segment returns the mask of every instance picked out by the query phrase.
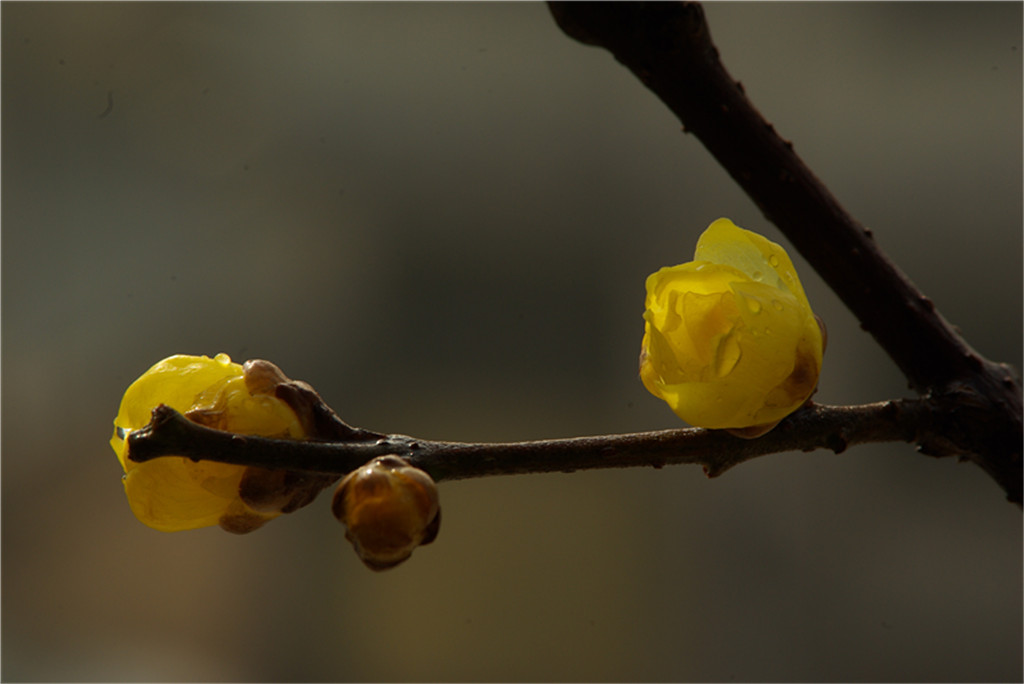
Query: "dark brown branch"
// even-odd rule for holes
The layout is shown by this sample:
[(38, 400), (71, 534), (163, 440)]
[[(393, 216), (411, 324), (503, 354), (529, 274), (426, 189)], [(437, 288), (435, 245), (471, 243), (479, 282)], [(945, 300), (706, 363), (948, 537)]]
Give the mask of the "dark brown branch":
[(387, 435), (373, 440), (321, 442), (272, 439), (234, 434), (198, 425), (164, 404), (154, 410), (151, 424), (128, 435), (129, 459), (141, 462), (164, 456), (180, 456), (243, 465), (344, 475), (377, 456), (395, 453), (440, 481), (486, 476), (631, 467), (659, 467), (686, 463), (702, 465), (711, 478), (744, 461), (766, 454), (797, 450), (829, 449), (838, 454), (854, 444), (893, 441), (912, 442), (930, 419), (926, 401), (900, 400), (850, 407), (811, 405), (790, 416), (765, 436), (750, 440), (738, 438), (726, 432), (691, 428), (627, 434), (509, 443), (469, 443), (423, 440), (401, 435)]
[(220, 432), (191, 422), (168, 407), (157, 407), (151, 424), (128, 435), (129, 458), (136, 462), (172, 455), (244, 465), (342, 475), (379, 455), (396, 454), (440, 480), (498, 475), (692, 463), (701, 465), (713, 477), (739, 463), (768, 453), (826, 448), (838, 453), (855, 444), (888, 441), (917, 442), (921, 451), (938, 456), (957, 455), (975, 460), (1005, 489), (1011, 501), (1021, 504), (1021, 388), (1008, 367), (986, 361), (970, 349), (873, 242), (869, 233), (852, 219), (747, 100), (718, 60), (699, 6), (687, 3), (551, 4), (557, 20), (569, 34), (588, 43), (606, 46), (664, 101), (699, 138), (839, 294), (925, 397), (851, 407), (809, 406), (793, 414), (765, 436), (743, 441), (724, 431), (690, 429), (500, 444), (442, 442), (375, 433), (348, 426), (329, 409), (308, 385), (289, 380), (269, 362), (254, 361), (245, 364), (250, 391), (271, 392), (294, 407), (310, 441), (275, 440)]
[(549, 2), (557, 23), (571, 38), (608, 49), (677, 115), (685, 131), (693, 133), (831, 287), (902, 370), (916, 391), (935, 399), (934, 407), (945, 414), (934, 434), (922, 440), (925, 449), (941, 454), (956, 453), (974, 460), (1005, 489), (1011, 501), (1021, 503), (1021, 384), (1007, 365), (990, 362), (975, 352), (938, 313), (934, 306), (880, 250), (869, 231), (852, 218), (796, 154), (791, 143), (779, 136), (745, 96), (742, 86), (729, 75), (719, 59), (700, 4), (684, 2)]
[(694, 134), (817, 271), (889, 353), (919, 392), (942, 387), (976, 369), (970, 360), (973, 354), (929, 302), (878, 248), (869, 231), (852, 218), (796, 154), (791, 143), (780, 137), (749, 101), (740, 84), (727, 73), (712, 42), (701, 5), (694, 3), (662, 2), (608, 3), (550, 3), (557, 21), (570, 36), (607, 48), (678, 116), (686, 131)]

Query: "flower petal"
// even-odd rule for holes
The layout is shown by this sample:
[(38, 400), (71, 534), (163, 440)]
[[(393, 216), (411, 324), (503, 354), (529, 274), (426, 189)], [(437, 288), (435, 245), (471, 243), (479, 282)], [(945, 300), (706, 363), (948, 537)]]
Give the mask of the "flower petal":
[(781, 247), (754, 233), (739, 228), (726, 218), (713, 222), (698, 241), (694, 262), (661, 269), (648, 278), (644, 336), (641, 357), (641, 378), (648, 391), (667, 402), (677, 415), (692, 425), (709, 428), (742, 428), (777, 422), (803, 404), (816, 387), (822, 353), (822, 335), (788, 255)]

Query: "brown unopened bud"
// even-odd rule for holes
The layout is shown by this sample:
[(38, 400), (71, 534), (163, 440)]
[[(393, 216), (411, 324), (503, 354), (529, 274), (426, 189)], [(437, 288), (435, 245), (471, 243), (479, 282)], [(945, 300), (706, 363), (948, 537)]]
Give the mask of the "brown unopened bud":
[(332, 512), (346, 528), (346, 538), (351, 542), (362, 561), (373, 570), (382, 570), (396, 566), (408, 558), (417, 546), (430, 543), (437, 537), (440, 521), (440, 509), (436, 484), (427, 473), (411, 466), (398, 456), (390, 455), (376, 458), (347, 475), (336, 489), (332, 504)]

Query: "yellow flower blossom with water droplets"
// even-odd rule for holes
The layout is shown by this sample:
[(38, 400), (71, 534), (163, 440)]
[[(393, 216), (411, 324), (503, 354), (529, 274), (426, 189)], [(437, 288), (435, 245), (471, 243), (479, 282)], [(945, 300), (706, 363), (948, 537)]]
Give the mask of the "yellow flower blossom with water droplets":
[[(215, 357), (174, 355), (156, 364), (129, 386), (123, 398), (110, 442), (125, 472), (123, 482), (131, 509), (140, 521), (153, 528), (164, 531), (176, 531), (218, 525), (231, 532), (242, 533), (256, 529), (288, 509), (296, 483), (288, 478), (287, 471), (276, 471), (172, 456), (136, 463), (127, 458), (127, 434), (148, 424), (154, 407), (164, 404), (207, 426), (233, 432), (269, 437), (301, 439), (306, 435), (293, 410), (286, 403), (271, 395), (249, 391), (242, 365), (232, 362), (225, 353)], [(242, 491), (251, 493), (243, 498)]]
[(683, 421), (700, 428), (738, 429), (773, 425), (805, 403), (816, 387), (822, 363), (823, 336), (789, 256), (782, 247), (753, 232), (738, 227), (724, 217), (713, 222), (698, 240), (693, 262), (663, 268), (648, 277), (644, 334), (639, 375), (648, 391), (665, 401)]

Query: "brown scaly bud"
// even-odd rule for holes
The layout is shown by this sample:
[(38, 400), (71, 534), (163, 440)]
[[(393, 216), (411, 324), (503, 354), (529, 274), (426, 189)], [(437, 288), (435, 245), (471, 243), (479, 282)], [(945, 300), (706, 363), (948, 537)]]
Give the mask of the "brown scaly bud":
[(440, 509), (436, 484), (427, 473), (411, 466), (398, 456), (388, 455), (374, 459), (346, 476), (335, 491), (332, 506), (333, 513), (346, 528), (346, 537), (353, 545), (360, 558), (369, 568), (378, 571), (393, 567), (408, 559), (417, 546), (431, 543), (437, 537), (440, 521)]

